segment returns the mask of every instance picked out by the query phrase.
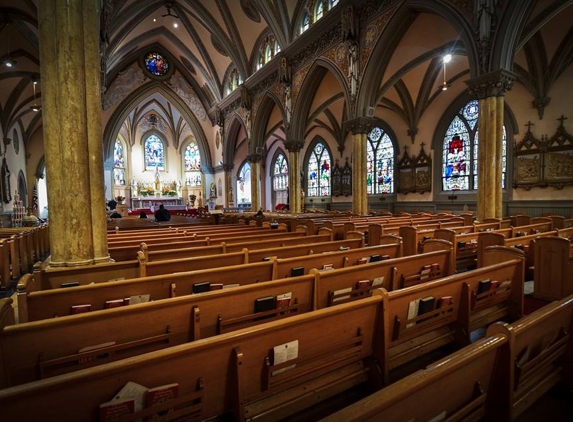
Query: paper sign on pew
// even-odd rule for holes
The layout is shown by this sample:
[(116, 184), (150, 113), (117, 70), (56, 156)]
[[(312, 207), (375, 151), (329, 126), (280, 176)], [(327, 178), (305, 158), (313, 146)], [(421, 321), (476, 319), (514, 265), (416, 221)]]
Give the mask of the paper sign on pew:
[[(277, 346), (273, 347), (273, 365), (277, 365), (288, 361), (293, 360), (298, 358), (299, 343), (298, 340), (296, 340)], [(274, 376), (294, 368), (297, 365), (295, 364), (289, 366), (272, 372), (273, 377)]]

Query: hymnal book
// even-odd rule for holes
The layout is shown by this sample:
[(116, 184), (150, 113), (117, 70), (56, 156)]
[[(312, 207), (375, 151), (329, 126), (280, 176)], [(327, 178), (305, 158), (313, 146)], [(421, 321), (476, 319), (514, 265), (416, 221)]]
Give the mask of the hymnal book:
[[(178, 397), (179, 383), (173, 383), (149, 389), (147, 392), (146, 401), (147, 407), (157, 406), (166, 402), (174, 399)], [(168, 409), (160, 411), (153, 415), (146, 418), (146, 420), (152, 420), (165, 415), (174, 411), (173, 407)]]
[[(259, 298), (255, 300), (255, 308), (254, 312), (259, 313), (276, 309), (276, 300), (274, 296), (265, 297)], [(274, 315), (269, 315), (256, 318), (254, 320), (259, 320), (267, 318), (272, 318)]]
[(130, 297), (126, 297), (128, 298), (124, 298), (123, 301), (124, 302), (123, 305), (126, 306), (131, 304), (131, 300)]
[(453, 297), (451, 296), (446, 296), (439, 298), (437, 307), (439, 308), (448, 306), (453, 304)]
[[(89, 346), (83, 348), (78, 351), (79, 354), (84, 353), (91, 352), (107, 348), (114, 346), (116, 344), (115, 340), (110, 342), (102, 343), (97, 345)], [(109, 353), (105, 352), (100, 355), (79, 358), (77, 363), (83, 364), (95, 360), (109, 357)]]
[(91, 304), (84, 304), (80, 305), (75, 305), (71, 306), (70, 311), (70, 313), (71, 315), (83, 313), (92, 311), (91, 310)]
[(485, 280), (480, 280), (478, 284), (478, 289), (477, 294), (480, 294), (486, 292), (490, 289), (491, 285), (491, 280), (489, 279), (483, 279)]
[(373, 263), (371, 262), (376, 262), (381, 261), (381, 256), (377, 254), (373, 255), (371, 255), (369, 261), (369, 262)]
[(206, 292), (210, 291), (210, 282), (200, 282), (202, 283), (197, 283), (193, 284), (193, 293), (197, 293)]
[(341, 246), (339, 249), (339, 251), (346, 251), (350, 249), (349, 247), (345, 247)]
[(522, 366), (529, 361), (531, 354), (531, 347), (528, 345), (522, 352), (518, 354), (517, 359), (517, 365)]
[(60, 286), (61, 288), (65, 288), (79, 286), (79, 282), (75, 281), (77, 282), (73, 282), (61, 283)]
[(231, 284), (227, 284), (223, 285), (223, 289), (231, 288), (235, 287), (239, 287), (241, 285), (237, 283), (229, 283)]
[(489, 289), (494, 291), (498, 289), (500, 284), (499, 281), (493, 280), (495, 281), (491, 281), (490, 287), (491, 288)]
[(332, 270), (334, 269), (333, 264), (324, 264), (322, 270), (325, 271)]
[[(418, 316), (428, 313), (434, 310), (435, 308), (435, 298), (432, 296), (431, 296), (420, 299), (418, 307)], [(418, 321), (418, 322), (422, 322), (426, 320), (427, 319), (423, 319)]]
[(510, 286), (511, 285), (511, 281), (509, 280), (507, 280), (500, 283), (499, 284), (496, 290), (496, 294), (502, 293), (506, 291)]
[[(291, 304), (292, 292), (289, 292), (284, 294), (278, 295), (276, 297), (276, 309), (283, 309), (288, 308)], [(282, 312), (279, 314), (284, 315), (285, 313), (286, 312)]]
[(113, 421), (117, 420), (126, 415), (133, 414), (135, 410), (135, 398), (127, 398), (122, 400), (114, 400), (110, 401), (100, 404), (99, 410), (101, 422)]
[[(296, 340), (277, 346), (273, 347), (273, 365), (277, 365), (298, 358), (298, 353), (299, 345), (298, 340)], [(297, 365), (295, 364), (272, 372), (273, 377), (274, 376), (291, 369)]]
[(420, 273), (420, 281), (424, 281), (429, 279), (431, 271), (431, 265), (425, 265), (422, 269)]
[(462, 241), (459, 241), (458, 244), (458, 248), (460, 249), (464, 249), (466, 246), (466, 242)]
[(363, 257), (358, 260), (356, 265), (359, 265), (368, 263), (370, 259), (369, 257)]
[(144, 294), (142, 295), (134, 295), (129, 297), (129, 304), (132, 305), (141, 303), (145, 303), (150, 301), (150, 294)]
[[(408, 306), (407, 319), (408, 320), (410, 320), (416, 317), (417, 318), (420, 299), (416, 299), (416, 300), (410, 302)], [(406, 328), (409, 328), (417, 324), (414, 322), (406, 324)]]
[(276, 256), (267, 256), (269, 257), (264, 257), (263, 260), (265, 262), (267, 262), (274, 258), (276, 258)]
[(439, 273), (440, 267), (438, 263), (434, 263), (432, 264), (431, 265), (431, 272), (437, 273), (438, 271)]
[[(349, 293), (353, 291), (351, 287), (348, 288), (340, 289), (333, 292), (333, 296), (336, 296), (341, 295), (345, 293)], [(351, 296), (349, 295), (343, 295), (345, 296), (333, 297), (332, 302), (333, 303), (340, 301), (346, 300), (351, 298)]]
[(373, 279), (372, 284), (373, 287), (376, 286), (382, 285), (384, 281), (384, 276), (380, 276)]
[(111, 401), (117, 401), (121, 400), (130, 399), (130, 398), (135, 400), (135, 412), (139, 412), (143, 409), (148, 388), (146, 387), (131, 381), (128, 381), (125, 385), (115, 396)]
[(304, 275), (304, 267), (295, 267), (291, 268), (291, 277), (300, 276)]
[(383, 260), (391, 259), (391, 256), (387, 254), (386, 255), (382, 255), (381, 258)]
[(222, 290), (223, 288), (223, 284), (221, 283), (214, 283), (210, 284), (210, 291), (218, 290)]
[(367, 286), (371, 286), (372, 284), (371, 280), (361, 280), (357, 282), (357, 287), (355, 288), (359, 289)]
[(106, 309), (124, 306), (124, 299), (117, 299), (115, 300), (107, 300), (104, 305), (104, 309)]

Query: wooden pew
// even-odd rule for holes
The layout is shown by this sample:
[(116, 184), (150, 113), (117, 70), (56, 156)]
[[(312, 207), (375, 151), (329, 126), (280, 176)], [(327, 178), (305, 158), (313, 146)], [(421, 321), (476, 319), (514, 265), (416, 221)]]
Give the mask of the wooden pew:
[[(0, 329), (0, 365), (0, 388), (16, 385), (113, 361), (201, 339), (251, 326), (301, 314), (313, 310), (315, 277), (309, 275), (267, 283), (260, 283), (228, 289), (139, 304), (32, 322), (11, 325), (9, 308), (0, 313), (6, 319)], [(260, 298), (280, 296), (288, 293), (291, 295), (290, 306), (261, 313), (254, 313), (255, 302)], [(107, 346), (79, 353), (82, 348), (108, 344)]]
[(392, 384), (341, 410), (321, 420), (321, 422), (343, 422), (416, 421), (443, 420), (449, 422), (460, 421), (495, 420), (487, 418), (496, 411), (488, 406), (492, 396), (497, 393), (496, 384), (500, 377), (495, 371), (507, 340), (506, 335), (498, 334), (472, 344), (421, 370)]
[(315, 268), (323, 270), (323, 266), (328, 266), (330, 270), (354, 266), (358, 264), (361, 259), (366, 257), (368, 260), (374, 256), (379, 260), (394, 258), (398, 257), (401, 249), (399, 243), (392, 245), (372, 246), (356, 249), (303, 256), (299, 256), (290, 258), (280, 258), (276, 260), (274, 279), (290, 277), (298, 271), (303, 274), (307, 274), (311, 269)]
[(70, 310), (73, 305), (91, 304), (91, 310), (104, 309), (105, 301), (131, 297), (129, 296), (149, 294), (152, 301), (156, 300), (185, 295), (193, 294), (193, 284), (209, 281), (210, 283), (237, 284), (243, 285), (272, 280), (274, 262), (260, 262), (237, 266), (233, 266), (149, 277), (138, 278), (74, 287), (41, 291), (33, 291), (34, 276), (30, 274), (23, 276), (18, 286), (18, 303), (19, 321), (24, 322), (51, 318), (70, 314)]
[[(379, 295), (360, 301), (276, 321), (202, 340), (50, 378), (0, 390), (0, 404), (3, 416), (9, 420), (36, 420), (40, 417), (45, 420), (72, 421), (98, 421), (98, 405), (112, 399), (129, 380), (150, 388), (171, 383), (179, 383), (179, 399), (133, 415), (129, 420), (135, 420), (178, 404), (183, 408), (170, 416), (181, 416), (185, 404), (194, 402), (192, 410), (198, 413), (194, 419), (187, 415), (184, 420), (203, 420), (225, 415), (239, 421), (264, 415), (267, 420), (279, 420), (353, 387), (371, 381), (378, 384), (375, 366), (369, 364), (369, 357), (376, 356), (375, 339), (376, 325), (380, 315), (381, 299)], [(298, 352), (295, 358), (281, 364), (271, 362), (274, 347), (283, 347), (298, 341)]]
[(571, 241), (562, 237), (553, 236), (549, 237), (540, 237), (535, 240), (534, 253), (534, 260), (535, 264), (534, 275), (534, 297), (544, 300), (559, 300), (573, 294), (573, 247)]
[(573, 296), (568, 296), (560, 301), (552, 303), (527, 316), (512, 324), (502, 323), (493, 324), (488, 328), (487, 335), (492, 336), (501, 334), (507, 336), (508, 341), (504, 346), (505, 352), (502, 357), (498, 372), (504, 375), (504, 394), (499, 401), (505, 405), (500, 410), (499, 420), (514, 420), (520, 415), (533, 403), (561, 379), (562, 366), (560, 361), (566, 354), (569, 365), (573, 354), (573, 344), (570, 334), (573, 324)]

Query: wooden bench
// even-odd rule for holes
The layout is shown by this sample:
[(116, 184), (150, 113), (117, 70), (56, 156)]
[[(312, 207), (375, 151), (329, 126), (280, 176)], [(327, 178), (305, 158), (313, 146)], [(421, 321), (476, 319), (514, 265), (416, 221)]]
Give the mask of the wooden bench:
[(559, 300), (569, 295), (573, 294), (573, 246), (570, 240), (562, 237), (551, 236), (549, 237), (540, 237), (535, 240), (534, 253), (534, 260), (535, 264), (534, 275), (534, 297), (544, 300)]
[[(179, 398), (135, 414), (127, 420), (133, 421), (176, 405), (181, 407), (168, 417), (182, 417), (183, 411), (196, 412), (195, 417), (186, 414), (185, 420), (203, 420), (225, 415), (239, 421), (263, 416), (267, 420), (277, 420), (286, 417), (355, 386), (369, 382), (379, 384), (377, 373), (369, 358), (376, 355), (374, 339), (382, 302), (379, 295), (360, 301), (300, 315), (126, 359), (75, 372), (0, 390), (0, 402), (3, 417), (12, 420), (36, 420), (40, 417), (45, 420), (71, 421), (98, 420), (99, 405), (112, 399), (129, 380), (150, 388), (171, 383), (179, 383)], [(283, 363), (273, 362), (274, 348), (293, 347), (298, 344), (297, 354)]]
[(566, 354), (569, 366), (573, 355), (573, 343), (570, 334), (573, 327), (573, 296), (568, 296), (560, 301), (552, 303), (527, 316), (512, 324), (500, 323), (493, 324), (488, 328), (487, 335), (492, 336), (501, 334), (507, 336), (508, 342), (504, 345), (504, 349), (498, 369), (498, 373), (504, 376), (503, 384), (504, 388), (503, 395), (499, 394), (498, 398), (503, 407), (495, 410), (501, 412), (500, 420), (514, 420), (561, 379), (562, 363), (563, 358)]
[(479, 341), (460, 350), (433, 364), (378, 391), (355, 403), (321, 420), (321, 422), (367, 422), (390, 421), (418, 421), (441, 420), (449, 422), (462, 421), (495, 420), (487, 418), (488, 403), (497, 392), (496, 383), (500, 377), (496, 372), (497, 364), (503, 351), (502, 347), (507, 343), (507, 336), (499, 334)]

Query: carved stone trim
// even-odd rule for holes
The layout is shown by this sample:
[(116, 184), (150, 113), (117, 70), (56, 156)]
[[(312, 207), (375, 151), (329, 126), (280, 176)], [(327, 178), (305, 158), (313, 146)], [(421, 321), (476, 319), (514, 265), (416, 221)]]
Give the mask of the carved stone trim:
[(511, 90), (517, 77), (514, 73), (501, 69), (496, 71), (474, 78), (466, 82), (469, 91), (472, 96), (479, 99), (482, 99), (491, 97), (504, 96), (507, 90)]
[(369, 133), (375, 125), (374, 119), (362, 117), (358, 117), (351, 120), (346, 121), (342, 124), (346, 131), (351, 131), (353, 135), (367, 133)]
[(304, 140), (289, 140), (283, 142), (284, 146), (287, 151), (295, 153), (300, 151), (304, 146)]
[(254, 153), (256, 154), (249, 154), (247, 157), (248, 162), (253, 163), (257, 163), (262, 161), (263, 157), (263, 155), (259, 153), (260, 154)]

